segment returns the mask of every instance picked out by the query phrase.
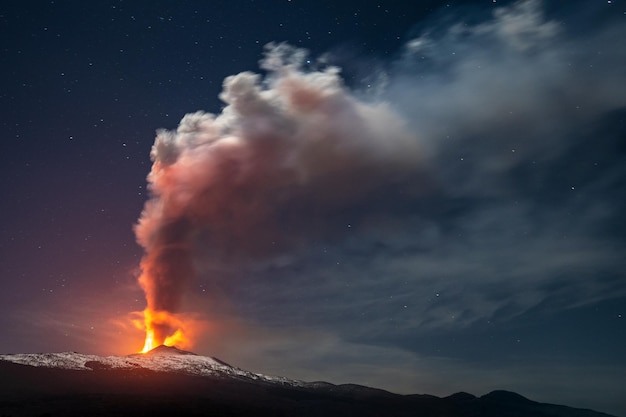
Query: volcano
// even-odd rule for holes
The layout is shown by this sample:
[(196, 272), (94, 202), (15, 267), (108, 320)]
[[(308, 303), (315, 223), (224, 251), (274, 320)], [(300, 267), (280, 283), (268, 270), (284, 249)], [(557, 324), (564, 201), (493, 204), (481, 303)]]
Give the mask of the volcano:
[(218, 359), (162, 345), (144, 354), (105, 357), (74, 352), (0, 355), (0, 415), (13, 417), (51, 415), (76, 416), (125, 416), (148, 415), (152, 417), (167, 416), (399, 416), (450, 417), (490, 416), (528, 417), (609, 417), (598, 412), (535, 402), (515, 393), (503, 391), (495, 391), (481, 397), (465, 393), (458, 393), (444, 398), (428, 395), (399, 395), (382, 390), (353, 384), (337, 385), (325, 382), (306, 382), (254, 373), (230, 365)]
[(172, 346), (161, 345), (141, 355), (148, 356), (160, 356), (183, 355), (192, 355), (199, 356), (192, 352), (182, 350), (177, 348), (178, 347)]

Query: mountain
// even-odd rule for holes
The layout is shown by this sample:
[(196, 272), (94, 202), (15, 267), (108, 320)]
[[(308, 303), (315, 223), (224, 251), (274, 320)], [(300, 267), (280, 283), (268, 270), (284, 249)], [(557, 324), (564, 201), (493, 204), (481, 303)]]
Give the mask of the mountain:
[(218, 359), (199, 355), (172, 347), (160, 346), (145, 354), (104, 357), (73, 352), (0, 355), (0, 416), (145, 416), (155, 417), (166, 416), (371, 416), (474, 417), (607, 417), (609, 415), (592, 411), (535, 402), (512, 392), (496, 391), (479, 398), (464, 392), (443, 398), (427, 395), (398, 395), (383, 390), (351, 384), (336, 385), (325, 382), (305, 382), (253, 373), (230, 365)]
[(172, 346), (161, 345), (143, 354), (137, 353), (139, 354), (128, 355), (136, 357), (155, 356), (160, 356), (181, 355), (190, 355), (199, 356), (192, 352), (182, 350), (177, 348), (178, 347)]

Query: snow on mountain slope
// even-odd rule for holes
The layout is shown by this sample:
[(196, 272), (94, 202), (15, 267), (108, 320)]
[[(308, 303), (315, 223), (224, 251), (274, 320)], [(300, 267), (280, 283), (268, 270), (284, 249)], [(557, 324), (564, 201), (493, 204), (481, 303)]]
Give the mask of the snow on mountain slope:
[(0, 354), (0, 361), (6, 361), (19, 364), (37, 367), (56, 368), (72, 370), (91, 371), (95, 369), (117, 369), (121, 370), (138, 369), (147, 369), (152, 371), (181, 373), (189, 375), (227, 377), (296, 386), (307, 386), (304, 382), (281, 377), (268, 376), (251, 372), (231, 366), (219, 360), (209, 357), (197, 355), (193, 353), (180, 350), (174, 347), (160, 346), (144, 354), (134, 354), (126, 356), (102, 356), (82, 354), (75, 352), (22, 354)]

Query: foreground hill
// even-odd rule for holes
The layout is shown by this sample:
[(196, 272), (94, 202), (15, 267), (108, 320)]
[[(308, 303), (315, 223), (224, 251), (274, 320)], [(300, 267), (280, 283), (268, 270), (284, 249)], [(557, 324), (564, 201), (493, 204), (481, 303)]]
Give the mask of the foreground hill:
[(257, 374), (234, 367), (216, 359), (162, 346), (144, 355), (102, 357), (75, 353), (0, 355), (0, 416), (166, 416), (407, 416), (438, 417), (607, 417), (608, 415), (592, 411), (534, 402), (512, 392), (496, 391), (481, 397), (461, 392), (444, 398), (426, 395), (399, 395), (376, 389), (355, 385), (338, 385), (322, 382), (305, 382)]

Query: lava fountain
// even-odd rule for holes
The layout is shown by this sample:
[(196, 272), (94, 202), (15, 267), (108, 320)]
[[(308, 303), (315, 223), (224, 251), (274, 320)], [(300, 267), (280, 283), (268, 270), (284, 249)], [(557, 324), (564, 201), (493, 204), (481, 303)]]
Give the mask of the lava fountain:
[(145, 353), (160, 345), (187, 347), (190, 343), (183, 329), (183, 322), (175, 316), (165, 311), (157, 311), (147, 308), (143, 312), (143, 327), (145, 330), (145, 337), (144, 346), (139, 353)]
[(156, 182), (162, 167), (156, 160), (149, 177), (151, 182), (153, 198), (147, 202), (139, 222), (135, 227), (138, 242), (144, 247), (146, 252), (141, 263), (141, 274), (138, 281), (145, 294), (147, 306), (141, 313), (143, 320), (139, 327), (145, 330), (145, 339), (142, 354), (160, 345), (175, 346), (183, 348), (191, 348), (191, 340), (189, 334), (193, 329), (193, 321), (181, 311), (183, 296), (193, 275), (193, 270), (187, 236), (189, 229), (188, 223), (181, 219), (173, 220), (167, 204), (159, 204), (161, 201)]

